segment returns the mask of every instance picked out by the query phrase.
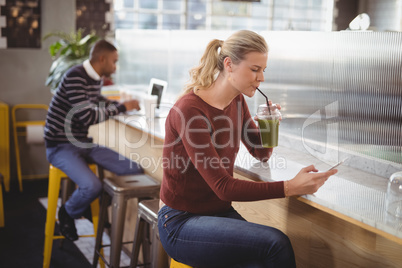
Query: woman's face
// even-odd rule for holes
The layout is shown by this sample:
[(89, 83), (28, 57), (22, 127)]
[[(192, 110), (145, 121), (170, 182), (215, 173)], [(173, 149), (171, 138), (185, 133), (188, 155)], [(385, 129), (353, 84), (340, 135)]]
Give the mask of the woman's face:
[(259, 87), (260, 83), (264, 81), (264, 72), (266, 68), (268, 56), (267, 53), (251, 52), (246, 55), (244, 60), (237, 64), (231, 64), (231, 71), (229, 71), (229, 80), (233, 87), (246, 96), (251, 97), (255, 94), (256, 88)]

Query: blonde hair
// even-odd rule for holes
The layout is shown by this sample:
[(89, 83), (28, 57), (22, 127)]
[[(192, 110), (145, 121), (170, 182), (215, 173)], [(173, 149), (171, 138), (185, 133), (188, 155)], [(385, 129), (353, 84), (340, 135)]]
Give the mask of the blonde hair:
[(251, 52), (255, 52), (268, 53), (268, 46), (264, 38), (260, 35), (254, 32), (247, 30), (241, 30), (233, 34), (225, 41), (214, 39), (208, 45), (200, 61), (199, 65), (189, 70), (190, 80), (188, 84), (186, 84), (183, 93), (180, 95), (182, 96), (192, 91), (209, 88), (214, 82), (218, 73), (224, 70), (224, 61), (226, 57), (230, 58), (234, 64), (237, 64), (244, 60), (246, 55)]

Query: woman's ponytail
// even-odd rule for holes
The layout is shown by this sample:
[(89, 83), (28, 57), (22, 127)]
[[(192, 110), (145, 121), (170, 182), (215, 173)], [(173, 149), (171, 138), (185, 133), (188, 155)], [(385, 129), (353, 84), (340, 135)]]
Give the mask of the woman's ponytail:
[(200, 60), (199, 65), (189, 70), (190, 77), (190, 81), (186, 86), (182, 95), (186, 94), (193, 90), (205, 89), (212, 85), (215, 79), (215, 75), (221, 70), (217, 68), (220, 59), (219, 54), (219, 49), (222, 45), (223, 41), (215, 39), (208, 44), (206, 49), (201, 59)]

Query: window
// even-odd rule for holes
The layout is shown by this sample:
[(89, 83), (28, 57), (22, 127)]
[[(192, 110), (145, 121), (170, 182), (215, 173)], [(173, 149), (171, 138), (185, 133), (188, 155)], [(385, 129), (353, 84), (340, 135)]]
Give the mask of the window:
[(255, 2), (239, 1), (188, 0), (114, 0), (115, 20), (115, 29), (131, 29), (198, 30), (231, 30), (246, 29), (258, 31), (267, 30), (290, 30), (319, 31), (332, 30), (326, 28), (332, 25), (332, 15), (329, 19), (326, 14), (332, 14), (333, 1), (325, 0), (284, 0), (280, 1), (270, 0), (263, 0)]

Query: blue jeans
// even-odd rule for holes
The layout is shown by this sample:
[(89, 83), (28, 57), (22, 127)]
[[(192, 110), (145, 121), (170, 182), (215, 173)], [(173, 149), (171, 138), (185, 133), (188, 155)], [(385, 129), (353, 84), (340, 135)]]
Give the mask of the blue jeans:
[(180, 262), (196, 267), (292, 267), (296, 267), (294, 253), (290, 241), (286, 235), (279, 230), (271, 227), (248, 222), (232, 208), (227, 212), (212, 216), (207, 216), (197, 215), (186, 212), (173, 209), (165, 205), (160, 210), (158, 214), (158, 224), (160, 239), (163, 246), (169, 256)]
[(46, 148), (46, 153), (48, 161), (54, 166), (61, 170), (73, 181), (79, 186), (66, 203), (65, 206), (67, 213), (73, 218), (80, 218), (93, 200), (100, 196), (102, 189), (102, 181), (88, 168), (88, 163), (96, 163), (101, 167), (118, 175), (138, 174), (143, 173), (142, 168), (136, 163), (108, 148), (92, 144), (91, 148), (81, 148), (69, 143), (60, 144), (55, 147), (50, 147)]

